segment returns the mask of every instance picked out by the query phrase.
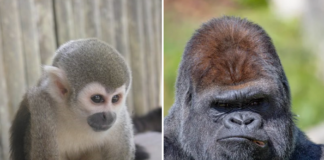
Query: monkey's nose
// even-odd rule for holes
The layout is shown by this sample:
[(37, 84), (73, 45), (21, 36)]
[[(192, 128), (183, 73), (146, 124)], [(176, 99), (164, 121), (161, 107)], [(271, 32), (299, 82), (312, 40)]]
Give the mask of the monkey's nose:
[(95, 131), (103, 131), (109, 129), (114, 123), (116, 119), (116, 113), (112, 112), (99, 112), (101, 113), (96, 113), (90, 116), (89, 116), (87, 120), (90, 127)]

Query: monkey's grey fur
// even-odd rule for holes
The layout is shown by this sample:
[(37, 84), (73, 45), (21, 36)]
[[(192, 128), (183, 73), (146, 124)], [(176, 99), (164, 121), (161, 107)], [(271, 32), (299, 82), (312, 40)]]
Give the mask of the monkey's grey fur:
[[(67, 100), (68, 107), (62, 110), (60, 104), (50, 94), (47, 88), (48, 76), (46, 72), (44, 72), (38, 84), (27, 92), (14, 119), (11, 129), (11, 160), (60, 160), (65, 159), (74, 160), (104, 160), (108, 159), (117, 160), (127, 160), (134, 159), (134, 148), (132, 125), (126, 106), (121, 108), (115, 124), (109, 130), (117, 134), (102, 143), (86, 148), (86, 150), (80, 149), (79, 153), (64, 156), (60, 155), (57, 140), (58, 115), (61, 114), (70, 114), (71, 118), (66, 124), (71, 124), (71, 128), (75, 128), (74, 124), (79, 122), (77, 115), (78, 111), (77, 106), (75, 106), (78, 94), (83, 87), (91, 82), (97, 82), (110, 89), (114, 89), (125, 84), (128, 91), (131, 80), (130, 71), (124, 60), (119, 53), (104, 42), (94, 39), (86, 39), (82, 40), (71, 41), (63, 45), (57, 50), (53, 65), (65, 71), (68, 82), (68, 89), (69, 94)], [(89, 138), (82, 138), (89, 136), (82, 133), (82, 129), (78, 130), (68, 129), (67, 132), (78, 138), (86, 143)], [(95, 132), (90, 136), (97, 136)], [(67, 109), (66, 113), (61, 112)], [(75, 143), (71, 141), (65, 143)], [(81, 123), (87, 123), (86, 120)]]
[[(309, 141), (302, 131), (295, 126), (293, 115), (290, 110), (290, 96), (289, 85), (277, 54), (270, 38), (261, 27), (244, 19), (226, 16), (221, 18), (213, 19), (203, 25), (195, 33), (187, 44), (180, 64), (176, 87), (176, 96), (175, 101), (164, 121), (164, 160), (210, 160), (214, 159), (227, 160), (250, 160), (254, 159), (293, 160), (324, 160), (324, 147)], [(249, 103), (240, 103), (253, 92), (260, 92), (260, 96), (266, 93), (262, 104), (256, 108), (244, 105)], [(261, 124), (253, 129), (243, 126), (248, 124), (225, 120), (230, 115), (238, 119), (243, 119), (234, 115), (254, 116), (251, 122), (257, 121)], [(264, 138), (263, 148), (259, 147), (248, 138), (235, 136), (239, 132), (247, 135), (258, 136)], [(220, 99), (231, 99), (233, 103), (241, 106), (219, 107)], [(243, 141), (235, 141), (232, 136), (236, 138)], [(233, 123), (229, 128), (227, 123)], [(238, 127), (232, 127), (235, 122)], [(226, 138), (221, 139), (219, 134)], [(263, 133), (261, 136), (256, 133)]]
[[(118, 52), (105, 43), (99, 41), (95, 39), (90, 40), (86, 40), (72, 41), (67, 43), (63, 45), (57, 50), (55, 58), (53, 62), (53, 66), (63, 68), (67, 75), (69, 81), (71, 85), (71, 88), (75, 89), (74, 93), (78, 93), (84, 86), (90, 82), (97, 81), (115, 88), (119, 87), (123, 84), (126, 84), (128, 88), (131, 80), (130, 75), (130, 71), (126, 65), (125, 61)], [(79, 54), (72, 54), (77, 53)]]

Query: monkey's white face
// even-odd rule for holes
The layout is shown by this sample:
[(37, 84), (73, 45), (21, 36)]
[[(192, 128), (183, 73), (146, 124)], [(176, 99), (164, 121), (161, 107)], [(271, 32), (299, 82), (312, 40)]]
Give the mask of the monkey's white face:
[(124, 85), (118, 88), (112, 90), (103, 86), (99, 83), (93, 82), (84, 87), (78, 95), (77, 100), (78, 98), (78, 105), (77, 109), (80, 111), (83, 116), (87, 117), (87, 121), (89, 126), (95, 131), (103, 131), (109, 129), (114, 123), (118, 114), (120, 109), (125, 106), (126, 92), (126, 86)]
[(92, 83), (90, 83), (84, 87), (78, 95), (77, 99), (83, 104), (82, 106), (86, 112), (91, 114), (101, 112), (114, 111), (118, 111), (119, 108), (125, 104), (126, 95), (125, 92), (125, 84), (120, 87), (113, 90), (110, 90), (99, 83), (95, 82)]

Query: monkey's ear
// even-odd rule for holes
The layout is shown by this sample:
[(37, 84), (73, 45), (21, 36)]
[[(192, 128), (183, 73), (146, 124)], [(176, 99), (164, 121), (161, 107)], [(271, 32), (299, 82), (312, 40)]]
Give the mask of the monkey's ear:
[(50, 94), (56, 99), (63, 102), (69, 93), (70, 92), (67, 78), (65, 73), (62, 69), (52, 66), (44, 66), (44, 71), (48, 76), (49, 80), (47, 86), (48, 84)]

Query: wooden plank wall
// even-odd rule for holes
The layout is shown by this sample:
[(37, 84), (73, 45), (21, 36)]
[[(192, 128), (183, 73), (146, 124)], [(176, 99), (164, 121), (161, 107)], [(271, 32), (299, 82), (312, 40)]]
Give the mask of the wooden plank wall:
[(162, 19), (161, 8), (162, 4), (161, 0), (0, 0), (0, 159), (6, 160), (9, 159), (9, 130), (12, 120), (27, 89), (36, 83), (41, 74), (41, 65), (50, 64), (55, 51), (60, 45), (70, 40), (83, 38), (96, 37), (105, 41), (115, 48), (123, 55), (130, 66), (133, 74), (132, 85), (127, 104), (132, 115), (142, 115), (154, 108), (159, 106), (160, 99), (161, 63), (162, 47), (161, 42), (162, 30), (161, 32)]

